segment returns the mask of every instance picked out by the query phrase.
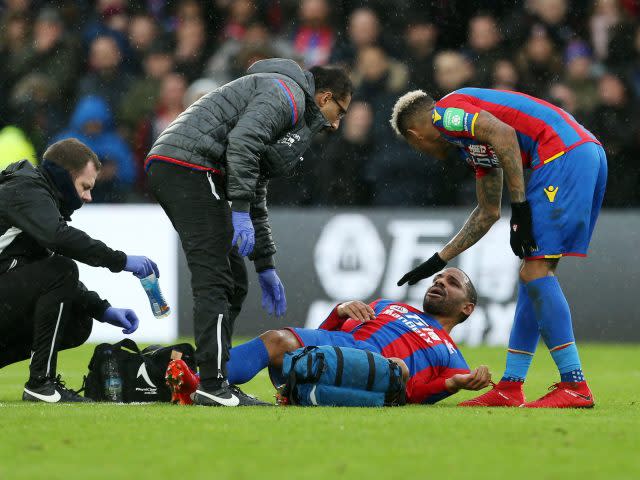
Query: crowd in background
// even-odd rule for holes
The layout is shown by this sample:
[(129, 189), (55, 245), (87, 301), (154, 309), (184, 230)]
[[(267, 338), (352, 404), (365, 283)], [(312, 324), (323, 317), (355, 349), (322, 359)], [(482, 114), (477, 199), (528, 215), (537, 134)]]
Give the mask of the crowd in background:
[(414, 0), (331, 1), (327, 0), (63, 0), (57, 1), (5, 0), (0, 10), (0, 169), (21, 157), (37, 161), (50, 142), (76, 136), (94, 149), (104, 164), (95, 191), (96, 202), (152, 202), (145, 188), (144, 159), (156, 136), (198, 97), (243, 74), (254, 61), (275, 56), (293, 58), (305, 67), (336, 63), (349, 69), (355, 87), (353, 102), (338, 132), (322, 134), (314, 142), (295, 178), (271, 182), (270, 205), (392, 206), (437, 206), (473, 203), (474, 178), (461, 161), (446, 164), (417, 153), (395, 137), (387, 121), (396, 98), (410, 89), (421, 88), (437, 99), (454, 89), (470, 86), (516, 90), (544, 98), (569, 111), (601, 140), (609, 156), (609, 180), (605, 206), (640, 206), (640, 124), (637, 113), (640, 102), (640, 0)]

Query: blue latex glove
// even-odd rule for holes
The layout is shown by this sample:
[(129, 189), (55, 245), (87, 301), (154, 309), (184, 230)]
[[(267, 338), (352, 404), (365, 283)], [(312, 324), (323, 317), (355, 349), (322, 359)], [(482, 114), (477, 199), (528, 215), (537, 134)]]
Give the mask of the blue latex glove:
[(131, 334), (137, 330), (139, 323), (139, 319), (133, 310), (110, 307), (108, 307), (103, 314), (101, 321), (119, 327), (123, 327), (122, 333), (126, 334)]
[(268, 269), (258, 274), (260, 284), (262, 291), (262, 307), (271, 315), (275, 314), (278, 318), (285, 315), (287, 306), (284, 287), (275, 270), (276, 269)]
[(144, 256), (127, 256), (126, 264), (125, 265), (124, 270), (131, 273), (138, 278), (144, 278), (154, 273), (158, 279), (160, 275), (157, 265), (150, 259)]
[(234, 231), (232, 242), (232, 246), (237, 244), (239, 254), (244, 257), (250, 254), (253, 250), (255, 243), (255, 231), (249, 213), (245, 212), (232, 211), (232, 223)]

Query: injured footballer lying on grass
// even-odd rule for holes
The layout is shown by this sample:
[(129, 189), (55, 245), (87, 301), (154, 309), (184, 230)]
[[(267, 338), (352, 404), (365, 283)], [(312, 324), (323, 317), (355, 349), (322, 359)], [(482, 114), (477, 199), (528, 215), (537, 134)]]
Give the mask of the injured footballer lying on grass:
[[(350, 301), (337, 305), (318, 329), (294, 328), (267, 331), (255, 339), (231, 349), (227, 372), (229, 382), (234, 385), (246, 383), (265, 367), (269, 367), (270, 376), (276, 387), (282, 382), (280, 373), (285, 355), (302, 347), (315, 346), (345, 347), (368, 351), (384, 356), (401, 367), (406, 385), (406, 402), (417, 404), (433, 404), (461, 390), (481, 390), (491, 383), (491, 375), (486, 365), (471, 370), (450, 335), (451, 330), (471, 316), (477, 302), (477, 293), (470, 279), (463, 271), (456, 268), (448, 268), (434, 276), (432, 284), (425, 293), (422, 311), (406, 304), (380, 299), (368, 305), (360, 301)], [(216, 398), (208, 398), (206, 392), (199, 391), (197, 376), (179, 359), (168, 364), (167, 379), (174, 392), (174, 401), (184, 404), (191, 404), (195, 396), (205, 397), (197, 399), (199, 404), (220, 405)]]

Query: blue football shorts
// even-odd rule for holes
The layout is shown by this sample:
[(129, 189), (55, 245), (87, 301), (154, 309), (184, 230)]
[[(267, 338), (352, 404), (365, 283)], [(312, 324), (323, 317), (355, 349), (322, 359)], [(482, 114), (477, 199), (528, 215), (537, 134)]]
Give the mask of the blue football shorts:
[(574, 256), (585, 257), (602, 204), (607, 180), (607, 159), (603, 148), (596, 143), (588, 142), (578, 146), (556, 159), (533, 171), (526, 187), (526, 196), (531, 206), (533, 222), (533, 232), (538, 248), (529, 259), (558, 258), (565, 256)]

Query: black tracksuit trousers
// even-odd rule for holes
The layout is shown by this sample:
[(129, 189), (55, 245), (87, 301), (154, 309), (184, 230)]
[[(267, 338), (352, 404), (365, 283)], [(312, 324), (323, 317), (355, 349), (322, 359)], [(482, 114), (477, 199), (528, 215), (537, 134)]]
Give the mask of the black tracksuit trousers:
[(168, 216), (180, 238), (191, 274), (191, 282), (194, 304), (194, 326), (196, 349), (196, 357), (204, 389), (226, 375), (226, 363), (229, 357), (234, 322), (240, 310), (247, 293), (248, 284), (246, 267), (236, 248), (231, 248), (233, 233), (230, 207), (226, 199), (221, 176), (162, 162), (153, 162), (148, 172), (148, 183), (152, 192)]
[(82, 345), (88, 338), (91, 332), (93, 319), (78, 307), (74, 300), (79, 292), (78, 269), (74, 261), (63, 256), (55, 255), (45, 259), (10, 270), (0, 275), (0, 368), (13, 363), (27, 359), (32, 355), (30, 367), (30, 378), (37, 379), (56, 376), (57, 351)]

